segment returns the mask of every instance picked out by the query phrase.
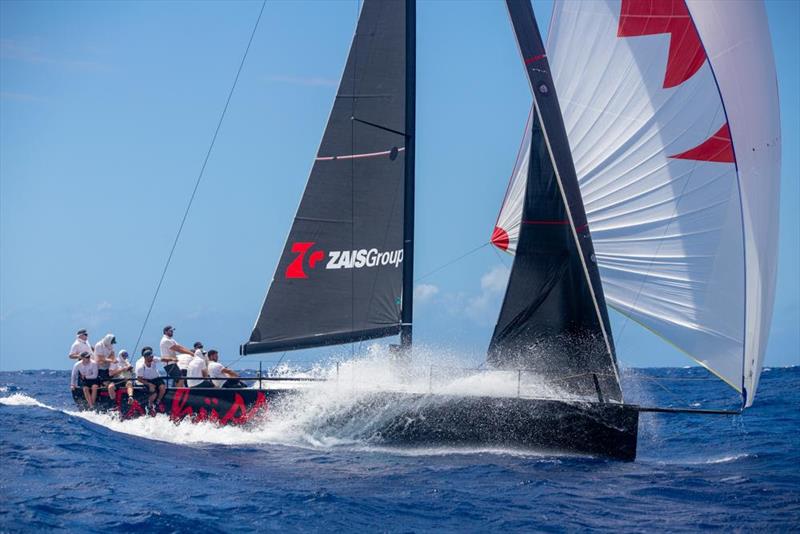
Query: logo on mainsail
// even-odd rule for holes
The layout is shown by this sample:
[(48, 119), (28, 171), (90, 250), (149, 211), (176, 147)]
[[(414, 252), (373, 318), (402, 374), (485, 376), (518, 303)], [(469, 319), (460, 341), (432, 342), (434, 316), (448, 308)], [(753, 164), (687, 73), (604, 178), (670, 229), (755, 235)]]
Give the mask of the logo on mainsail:
[[(342, 250), (328, 251), (328, 260), (325, 266), (325, 270), (348, 269), (358, 269), (366, 267), (390, 266), (399, 267), (403, 260), (403, 250), (381, 251), (375, 247), (370, 249)], [(304, 268), (304, 260), (309, 250), (314, 246), (316, 242), (297, 242), (292, 244), (291, 251), (297, 255), (287, 267), (285, 274), (286, 279), (299, 279), (308, 278)], [(316, 250), (308, 254), (308, 269), (314, 269), (316, 264), (324, 258), (325, 254), (322, 250)]]
[[(303, 267), (303, 261), (307, 251), (316, 243), (312, 242), (297, 242), (292, 245), (291, 252), (298, 254), (295, 258), (287, 267), (285, 275), (286, 278), (308, 278)], [(314, 251), (309, 256), (309, 260), (308, 264), (309, 268), (314, 268), (317, 262), (323, 259), (324, 255), (324, 251)]]

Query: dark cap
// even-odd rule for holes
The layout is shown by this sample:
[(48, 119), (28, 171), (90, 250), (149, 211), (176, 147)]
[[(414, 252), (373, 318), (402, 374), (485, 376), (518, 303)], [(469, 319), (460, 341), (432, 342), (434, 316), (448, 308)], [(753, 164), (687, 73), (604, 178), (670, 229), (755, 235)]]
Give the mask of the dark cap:
[(147, 346), (143, 347), (141, 352), (142, 356), (146, 357), (153, 356), (153, 351), (151, 347)]
[(202, 349), (203, 347), (203, 343), (198, 341), (194, 343), (193, 346), (194, 349)]
[(82, 329), (78, 330), (76, 335), (88, 335), (88, 333), (86, 329)]
[(165, 335), (168, 331), (173, 330), (174, 332), (174, 327), (170, 325), (166, 325), (162, 330), (162, 331)]
[(83, 352), (80, 354), (80, 358), (83, 359), (91, 357), (89, 352)]
[(116, 338), (114, 337), (112, 337), (111, 344), (116, 344)]

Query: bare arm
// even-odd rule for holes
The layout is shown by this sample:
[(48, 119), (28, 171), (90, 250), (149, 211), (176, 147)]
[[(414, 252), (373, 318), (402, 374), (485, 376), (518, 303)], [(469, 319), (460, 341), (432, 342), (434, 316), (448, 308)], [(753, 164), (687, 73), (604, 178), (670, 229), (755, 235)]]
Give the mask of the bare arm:
[(194, 352), (181, 345), (176, 343), (176, 344), (172, 346), (172, 350), (185, 354), (192, 356), (194, 355)]
[(239, 377), (238, 373), (227, 368), (223, 368), (222, 371), (224, 374), (232, 378), (237, 378)]

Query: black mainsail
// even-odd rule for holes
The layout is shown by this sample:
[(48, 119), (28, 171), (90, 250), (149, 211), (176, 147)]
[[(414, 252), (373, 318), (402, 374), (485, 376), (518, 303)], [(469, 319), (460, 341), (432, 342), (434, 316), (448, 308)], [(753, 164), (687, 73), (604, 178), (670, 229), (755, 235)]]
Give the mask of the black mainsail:
[(364, 340), (403, 333), (406, 340), (410, 340), (413, 219), (414, 43), (414, 0), (364, 0), (347, 62), (323, 139), (267, 295), (248, 342), (241, 347), (244, 354), (306, 348)]
[(601, 283), (593, 252), (593, 247), (568, 141), (544, 47), (529, 0), (506, 0), (508, 10), (532, 89), (534, 103), (528, 171), (517, 249), (504, 300), (489, 348), (488, 362), (496, 367), (530, 369), (550, 380), (567, 392), (579, 395), (600, 394), (603, 400), (622, 401), (612, 337)]

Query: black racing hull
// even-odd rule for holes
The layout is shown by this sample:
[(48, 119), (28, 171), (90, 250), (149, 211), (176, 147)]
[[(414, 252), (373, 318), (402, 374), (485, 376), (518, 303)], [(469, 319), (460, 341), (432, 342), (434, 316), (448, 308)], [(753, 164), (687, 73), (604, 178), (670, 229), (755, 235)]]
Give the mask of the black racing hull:
[[(460, 396), (387, 392), (377, 392), (362, 396), (346, 409), (338, 410), (319, 424), (332, 429), (350, 427), (363, 422), (360, 438), (370, 443), (411, 446), (461, 446), (500, 447), (597, 456), (629, 461), (635, 460), (638, 429), (638, 407), (631, 405), (590, 402), (570, 402), (554, 400), (479, 396)], [(301, 389), (205, 389), (169, 388), (163, 400), (149, 414), (162, 413), (177, 421), (187, 418), (195, 422), (208, 421), (223, 425), (248, 423), (274, 409), (280, 410), (283, 401), (297, 402)], [(129, 402), (126, 395), (118, 391), (116, 399), (100, 398), (98, 409), (118, 411), (124, 419), (147, 415), (145, 392), (137, 389), (134, 401)]]

